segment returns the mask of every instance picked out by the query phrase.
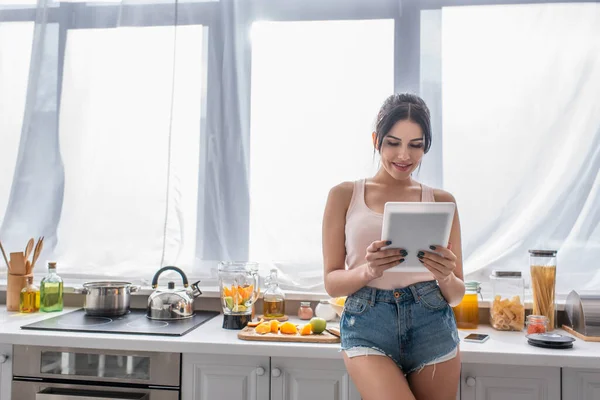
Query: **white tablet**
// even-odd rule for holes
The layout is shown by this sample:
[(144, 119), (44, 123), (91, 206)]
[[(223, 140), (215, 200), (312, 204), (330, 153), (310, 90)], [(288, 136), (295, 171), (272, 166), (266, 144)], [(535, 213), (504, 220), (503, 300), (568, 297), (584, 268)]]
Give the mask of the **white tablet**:
[(430, 245), (442, 245), (447, 246), (449, 240), (455, 209), (455, 203), (451, 202), (389, 202), (385, 204), (381, 239), (393, 242), (390, 246), (383, 248), (404, 248), (408, 253), (404, 262), (385, 271), (386, 272), (430, 272), (417, 258), (417, 253), (421, 250), (431, 251)]

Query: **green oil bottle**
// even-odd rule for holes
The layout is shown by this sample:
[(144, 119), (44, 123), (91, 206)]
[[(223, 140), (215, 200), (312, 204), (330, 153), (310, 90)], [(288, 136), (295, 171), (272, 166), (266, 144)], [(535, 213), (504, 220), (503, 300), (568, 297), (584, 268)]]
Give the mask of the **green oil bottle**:
[(43, 278), (40, 284), (40, 311), (45, 312), (55, 312), (63, 310), (63, 282), (61, 277), (56, 273), (56, 262), (48, 262), (48, 272), (47, 276)]

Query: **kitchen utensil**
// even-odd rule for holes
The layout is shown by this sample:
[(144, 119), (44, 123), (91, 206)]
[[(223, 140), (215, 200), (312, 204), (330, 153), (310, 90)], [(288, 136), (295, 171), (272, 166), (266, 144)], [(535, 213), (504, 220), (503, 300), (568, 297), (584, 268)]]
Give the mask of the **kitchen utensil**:
[(10, 272), (10, 264), (5, 252), (4, 247), (3, 248), (2, 244), (0, 240), (0, 249), (2, 253), (4, 259), (8, 269)]
[(340, 338), (327, 331), (327, 330), (320, 334), (312, 334), (308, 335), (273, 333), (260, 334), (255, 332), (255, 328), (247, 326), (238, 333), (238, 338), (242, 340), (255, 341), (264, 341), (287, 342), (318, 343), (340, 343)]
[(129, 310), (130, 302), (130, 294), (138, 291), (141, 287), (133, 285), (129, 282), (113, 281), (100, 281), (98, 282), (88, 282), (84, 284), (81, 293), (85, 294), (84, 305), (84, 310), (87, 315), (98, 316), (118, 316), (126, 314)]
[(600, 336), (600, 292), (593, 292), (579, 293), (574, 290), (568, 294), (565, 305), (565, 309), (570, 326), (577, 332), (583, 335), (591, 337), (596, 336)]
[(43, 248), (43, 242), (44, 238), (43, 236), (39, 238), (37, 243), (36, 244), (33, 255), (32, 265), (31, 269), (33, 270), (35, 268), (35, 264), (40, 255), (41, 252)]
[[(148, 297), (147, 317), (154, 320), (177, 320), (191, 318), (194, 314), (194, 299), (202, 294), (198, 286), (199, 280), (188, 287), (188, 280), (184, 272), (180, 269), (174, 266), (167, 266), (158, 270), (154, 276), (152, 282), (152, 288), (156, 290)], [(172, 270), (177, 272), (181, 275), (183, 283), (183, 288), (175, 288), (175, 282), (169, 282), (166, 289), (157, 289), (159, 276), (167, 270)]]
[(26, 275), (26, 267), (24, 253), (20, 252), (14, 252), (10, 253), (10, 257), (11, 273), (15, 275)]
[(32, 238), (31, 237), (26, 246), (24, 253), (25, 260), (28, 260), (33, 250), (34, 246), (34, 239)]
[(537, 347), (559, 349), (565, 349), (573, 347), (573, 343), (575, 339), (570, 337), (555, 333), (543, 333), (541, 334), (535, 334), (525, 335), (528, 339), (528, 344)]
[(218, 270), (218, 276), (221, 298), (222, 307), (224, 315), (223, 328), (228, 329), (234, 329), (238, 330), (244, 328), (252, 319), (252, 312), (253, 306), (259, 295), (258, 264), (251, 262), (226, 262), (224, 261), (219, 263)]

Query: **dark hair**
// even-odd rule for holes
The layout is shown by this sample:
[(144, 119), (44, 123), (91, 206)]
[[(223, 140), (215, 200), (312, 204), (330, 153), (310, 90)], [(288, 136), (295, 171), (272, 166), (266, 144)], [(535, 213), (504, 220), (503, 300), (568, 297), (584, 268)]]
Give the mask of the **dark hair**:
[(425, 102), (419, 96), (409, 93), (400, 93), (389, 96), (384, 102), (378, 114), (375, 128), (377, 148), (381, 149), (384, 138), (398, 121), (408, 120), (416, 123), (420, 126), (424, 136), (424, 152), (426, 153), (430, 150), (432, 140), (431, 131), (430, 112)]

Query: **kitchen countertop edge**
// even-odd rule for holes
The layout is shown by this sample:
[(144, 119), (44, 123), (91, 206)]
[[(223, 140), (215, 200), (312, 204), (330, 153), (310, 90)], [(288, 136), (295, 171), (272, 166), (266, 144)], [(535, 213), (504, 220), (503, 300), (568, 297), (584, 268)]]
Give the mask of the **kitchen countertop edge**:
[[(213, 354), (302, 358), (341, 359), (340, 344), (252, 341), (244, 341), (237, 338), (238, 331), (221, 329), (222, 317), (217, 316), (183, 336), (172, 337), (151, 335), (112, 334), (57, 331), (23, 330), (21, 326), (58, 315), (56, 314), (34, 314), (26, 315), (2, 311), (0, 313), (0, 344), (50, 346), (63, 347), (139, 351), (177, 352), (187, 354)], [(528, 346), (524, 332), (498, 332), (487, 326), (481, 326), (476, 332), (491, 334), (491, 339), (482, 344), (465, 342), (461, 340), (472, 331), (459, 331), (462, 363), (467, 363), (584, 368), (600, 368), (600, 343), (587, 342), (577, 339), (573, 349), (563, 350), (544, 349)], [(67, 309), (65, 313), (75, 309)], [(568, 335), (565, 331), (558, 332)]]

